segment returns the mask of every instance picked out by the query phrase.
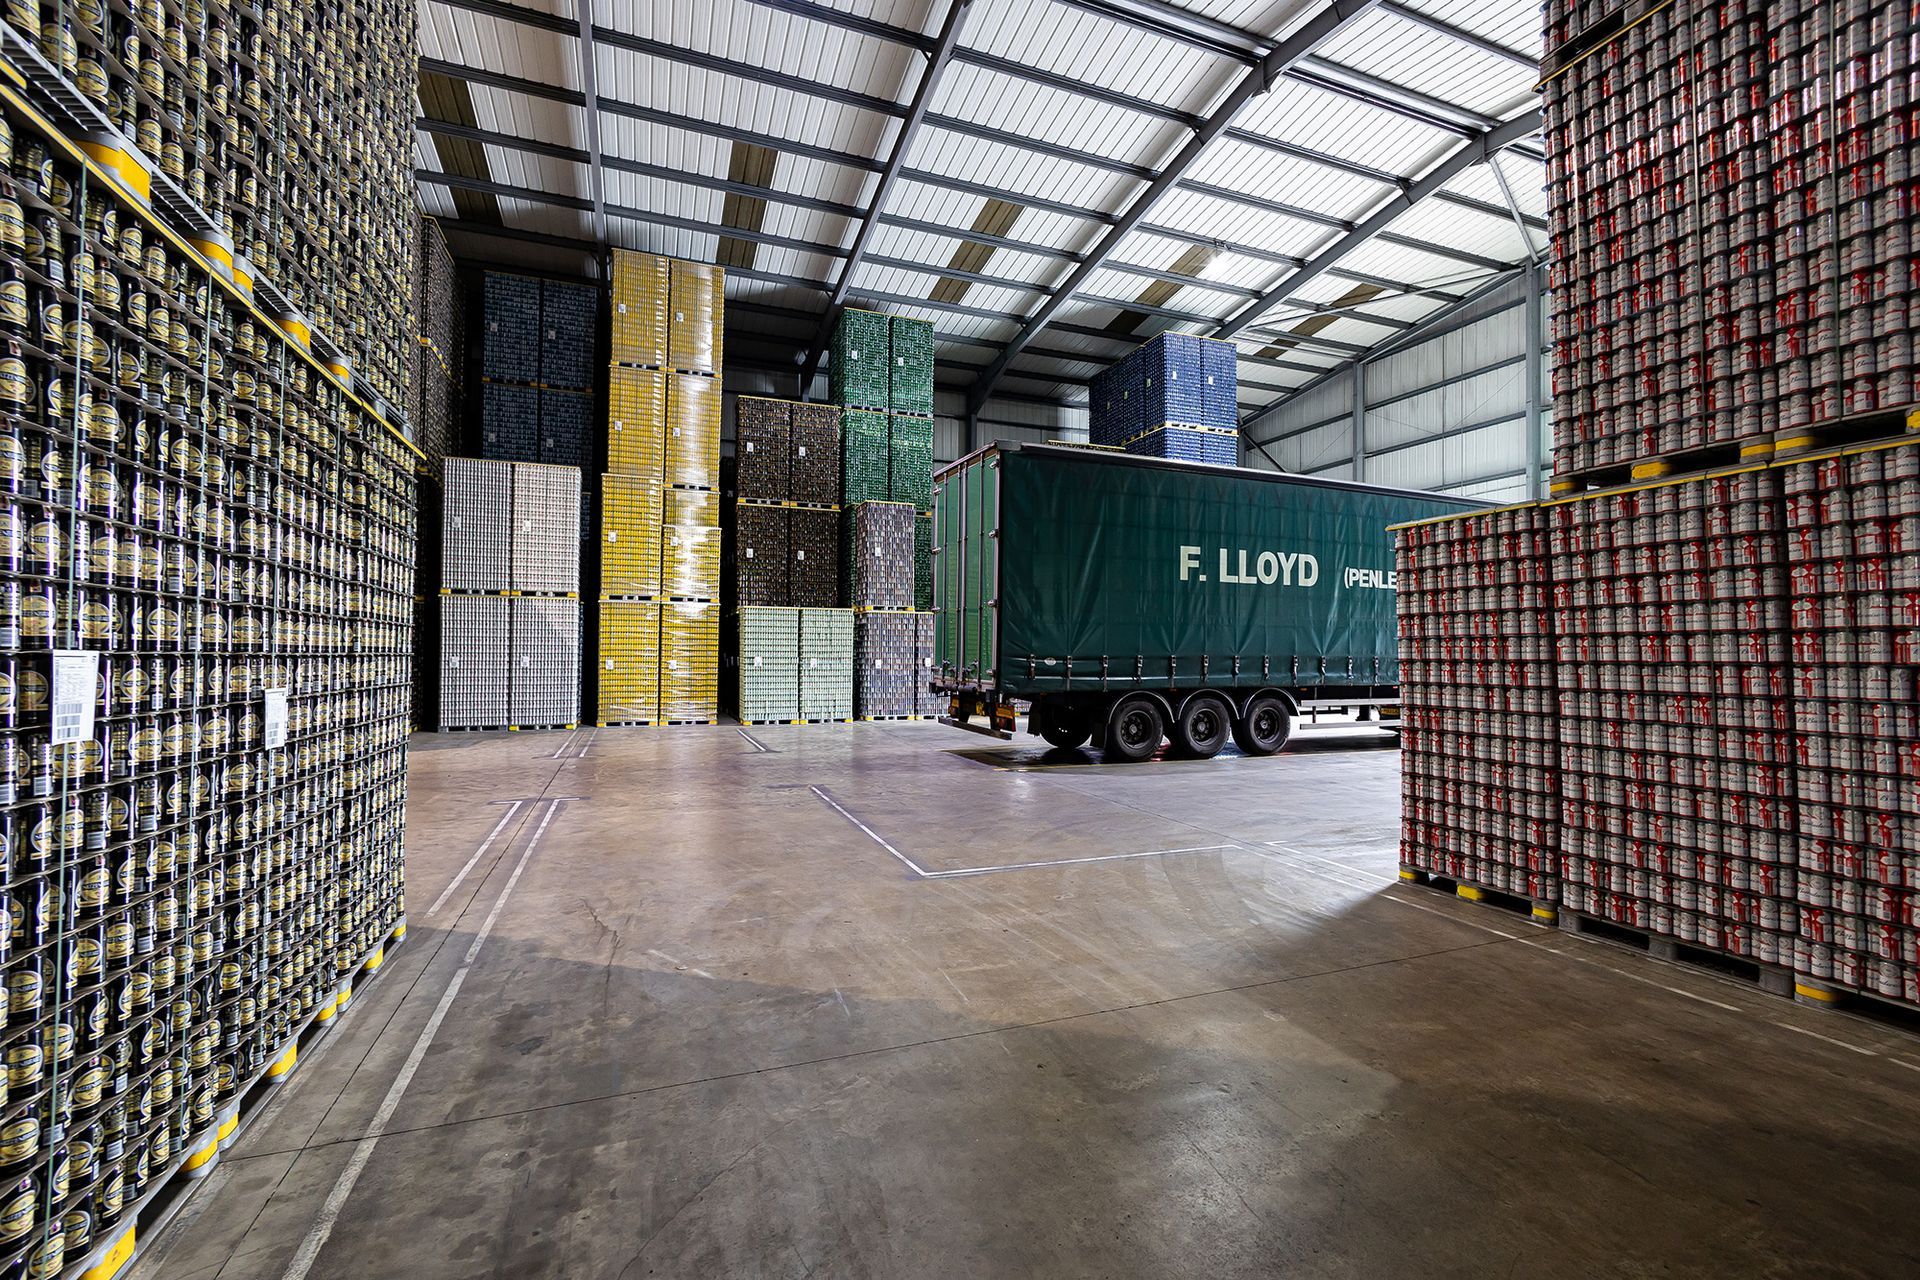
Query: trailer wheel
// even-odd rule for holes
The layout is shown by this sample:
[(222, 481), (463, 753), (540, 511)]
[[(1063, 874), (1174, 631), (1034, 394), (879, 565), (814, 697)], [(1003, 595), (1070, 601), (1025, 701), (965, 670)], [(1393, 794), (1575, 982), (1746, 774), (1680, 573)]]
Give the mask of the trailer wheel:
[(1052, 702), (1041, 704), (1036, 711), (1039, 721), (1039, 733), (1050, 746), (1061, 749), (1079, 748), (1088, 742), (1092, 734), (1092, 728), (1084, 714)]
[(1249, 701), (1243, 716), (1233, 723), (1233, 737), (1240, 750), (1248, 756), (1267, 756), (1278, 752), (1285, 746), (1293, 731), (1294, 715), (1285, 702), (1271, 695), (1259, 695)]
[(1105, 758), (1121, 762), (1139, 762), (1148, 759), (1158, 750), (1165, 732), (1164, 719), (1158, 706), (1149, 697), (1133, 696), (1122, 700), (1115, 708), (1109, 720), (1104, 749)]
[(1198, 696), (1188, 700), (1181, 708), (1171, 729), (1170, 736), (1173, 747), (1182, 756), (1200, 759), (1211, 758), (1224, 748), (1232, 732), (1232, 717), (1227, 704), (1212, 696)]

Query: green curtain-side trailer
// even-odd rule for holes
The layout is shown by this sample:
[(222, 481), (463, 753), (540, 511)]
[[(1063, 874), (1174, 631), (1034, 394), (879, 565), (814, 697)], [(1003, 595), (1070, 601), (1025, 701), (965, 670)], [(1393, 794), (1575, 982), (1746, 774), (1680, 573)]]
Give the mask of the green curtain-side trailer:
[(984, 714), (990, 731), (1009, 733), (1016, 700), (1033, 704), (1028, 728), (1058, 746), (1096, 743), (1112, 758), (1145, 758), (1167, 737), (1181, 754), (1212, 755), (1231, 737), (1252, 755), (1279, 749), (1302, 709), (1391, 706), (1397, 681), (1393, 524), (1476, 509), (1484, 504), (1415, 491), (1054, 446), (1000, 443), (948, 465), (935, 477), (936, 688), (951, 696), (951, 722), (967, 727)]

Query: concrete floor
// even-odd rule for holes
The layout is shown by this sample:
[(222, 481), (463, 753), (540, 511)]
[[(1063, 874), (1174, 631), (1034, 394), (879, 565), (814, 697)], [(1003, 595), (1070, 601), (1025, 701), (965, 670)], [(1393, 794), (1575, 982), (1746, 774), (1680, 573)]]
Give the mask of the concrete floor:
[(1117, 766), (1048, 763), (1037, 751), (923, 724), (419, 737), (414, 746), (409, 842), (410, 938), (137, 1265), (144, 1280), (541, 1277), (1910, 1276), (1920, 1272), (1920, 1038), (1845, 1014), (1801, 1008), (1743, 985), (1396, 882), (1398, 753), (1368, 728), (1311, 731), (1279, 758)]

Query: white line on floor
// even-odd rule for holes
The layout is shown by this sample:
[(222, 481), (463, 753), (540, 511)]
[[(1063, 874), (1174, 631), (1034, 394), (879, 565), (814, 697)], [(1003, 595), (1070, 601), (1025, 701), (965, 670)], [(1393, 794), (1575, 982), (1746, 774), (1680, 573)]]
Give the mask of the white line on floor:
[(572, 758), (579, 759), (584, 759), (597, 736), (598, 728), (589, 729), (587, 738), (580, 746), (577, 754)]
[(525, 801), (515, 800), (475, 852), (447, 886), (441, 892), (427, 909), (424, 919), (429, 919), (436, 914), (488, 850), (500, 833), (511, 820)]
[(712, 975), (706, 971), (684, 964), (666, 953), (655, 949), (648, 949), (645, 953), (673, 966), (678, 970), (683, 970), (701, 978), (712, 980)]
[(1854, 1052), (1866, 1056), (1880, 1056), (1876, 1051), (1781, 1021), (1775, 1020), (1775, 1025), (1783, 1028)]
[(480, 951), (563, 800), (551, 800), (546, 813), (466, 953), (369, 1126), (367, 1136), (357, 1141), (347, 1164), (322, 1207), (316, 1221), (287, 1268), (282, 1280), (305, 1280), (329, 1236), (439, 1028), (457, 996)]
[(1229, 851), (1239, 849), (1238, 845), (1223, 845), (1205, 846), (1115, 854), (980, 867), (967, 867), (921, 872), (928, 879), (945, 878), (1103, 862), (1198, 852)]
[(771, 749), (766, 746), (743, 729), (736, 729), (740, 736), (744, 739), (759, 752), (771, 753)]
[(930, 873), (897, 849), (836, 801), (819, 786), (813, 785), (808, 788), (823, 802), (832, 808), (918, 876), (926, 879)]
[(574, 739), (580, 731), (576, 729), (569, 732), (561, 744), (555, 749), (550, 758), (559, 759), (563, 757), (572, 745)]
[(1920, 1065), (1900, 1058), (1889, 1056), (1887, 1060), (1897, 1065), (1916, 1072), (1920, 1072)]

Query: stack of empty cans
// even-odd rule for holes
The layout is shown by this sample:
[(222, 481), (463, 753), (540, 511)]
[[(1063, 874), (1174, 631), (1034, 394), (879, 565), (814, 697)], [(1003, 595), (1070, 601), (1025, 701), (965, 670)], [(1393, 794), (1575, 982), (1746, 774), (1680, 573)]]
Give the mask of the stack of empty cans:
[(580, 473), (573, 468), (485, 459), (448, 458), (444, 472), (439, 723), (441, 728), (551, 727), (578, 721), (581, 631), (578, 593)]
[(848, 597), (852, 608), (871, 610), (909, 610), (913, 607), (915, 588), (913, 572), (916, 513), (910, 505), (887, 502), (869, 502), (853, 507), (846, 518), (849, 530), (847, 563)]
[(919, 615), (911, 613), (860, 613), (855, 614), (856, 715), (866, 719), (888, 719), (909, 718), (919, 714), (916, 689), (923, 683), (919, 666)]
[(737, 610), (738, 642), (736, 657), (736, 705), (739, 719), (751, 723), (786, 723), (800, 718), (800, 610), (782, 607), (743, 606)]
[(1794, 970), (1829, 985), (1920, 1004), (1920, 883), (1911, 851), (1920, 846), (1920, 806), (1915, 803), (1915, 780), (1920, 774), (1920, 706), (1915, 685), (1920, 621), (1920, 448), (1903, 446), (1793, 464), (1784, 470), (1792, 643), (1794, 734), (1799, 839), (1796, 879), (1781, 890), (1798, 905)]
[(854, 713), (854, 614), (846, 609), (800, 609), (800, 719), (813, 722), (851, 719)]
[(1545, 914), (1558, 900), (1559, 753), (1544, 518), (1539, 508), (1530, 506), (1426, 522), (1406, 530), (1398, 547), (1399, 673), (1403, 698), (1403, 864), (1407, 869), (1530, 899)]
[(613, 255), (606, 473), (601, 478), (600, 652), (595, 664), (600, 724), (709, 723), (718, 716), (719, 622), (721, 531), (718, 492), (725, 276), (720, 268), (620, 250)]
[(1143, 455), (1222, 465), (1238, 464), (1237, 353), (1232, 343), (1190, 335), (1163, 332), (1090, 380), (1089, 442)]
[(1908, 0), (1743, 0), (1730, 4), (1682, 0), (1623, 25), (1609, 4), (1556, 0), (1547, 6), (1548, 82), (1541, 93), (1547, 126), (1553, 245), (1556, 471), (1577, 479), (1612, 466), (1649, 464), (1691, 450), (1741, 446), (1758, 457), (1852, 416), (1914, 404), (1914, 260), (1911, 239), (1911, 6)]
[(483, 276), (481, 362), (483, 380), (480, 443), (483, 456), (501, 460), (539, 462), (585, 469), (591, 466), (592, 373), (598, 294), (592, 286), (489, 271)]

